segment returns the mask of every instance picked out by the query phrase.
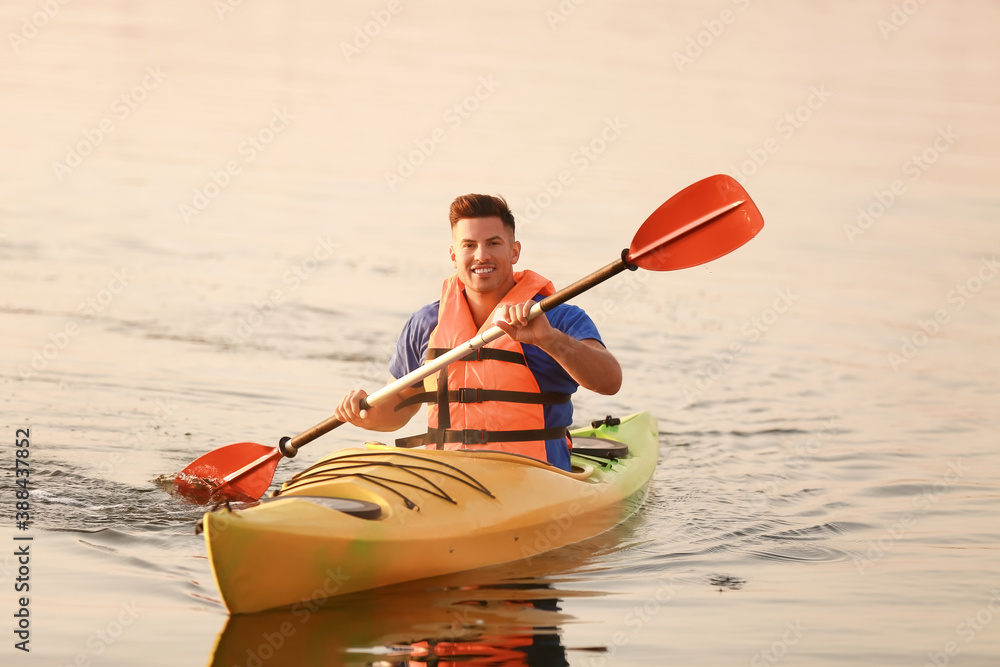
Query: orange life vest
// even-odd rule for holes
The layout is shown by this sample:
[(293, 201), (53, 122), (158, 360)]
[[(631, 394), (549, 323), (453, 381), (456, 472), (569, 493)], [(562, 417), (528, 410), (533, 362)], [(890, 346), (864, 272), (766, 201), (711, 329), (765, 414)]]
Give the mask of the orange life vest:
[(416, 642), (410, 645), (409, 661), (404, 664), (412, 666), (430, 664), (447, 666), (478, 667), (526, 667), (531, 664), (529, 652), (533, 644), (533, 637), (529, 634), (534, 628), (516, 629), (526, 633), (522, 635), (500, 635), (488, 634), (472, 641), (430, 641)]
[[(535, 377), (527, 367), (521, 344), (505, 335), (473, 352), (424, 381), (425, 391), (402, 402), (399, 407), (428, 401), (428, 432), (424, 435), (397, 440), (397, 445), (412, 447), (422, 445), (448, 449), (491, 449), (522, 454), (547, 461), (545, 441), (567, 437), (565, 427), (545, 428), (544, 405), (570, 402), (569, 394), (541, 393)], [(428, 360), (451, 350), (492, 326), (489, 321), (477, 329), (464, 294), (464, 284), (454, 275), (444, 281), (436, 328), (431, 332), (427, 353)], [(530, 300), (539, 294), (546, 295), (555, 292), (552, 283), (535, 272), (526, 270), (514, 274), (515, 285), (499, 303), (512, 305)]]

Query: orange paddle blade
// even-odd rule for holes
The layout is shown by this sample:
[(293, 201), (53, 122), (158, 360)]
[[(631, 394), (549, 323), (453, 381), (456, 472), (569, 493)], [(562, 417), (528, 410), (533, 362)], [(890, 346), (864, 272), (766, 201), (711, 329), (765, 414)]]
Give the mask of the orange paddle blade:
[(627, 261), (644, 269), (662, 271), (682, 269), (706, 263), (731, 252), (752, 239), (763, 227), (763, 217), (744, 189), (732, 176), (716, 175), (694, 183), (670, 198), (648, 217), (635, 235), (629, 249)]
[[(730, 176), (716, 175), (695, 183), (674, 195), (648, 217), (636, 234), (626, 256), (540, 301), (538, 313), (549, 310), (629, 268), (641, 268), (659, 271), (676, 270), (706, 263), (735, 250), (753, 238), (763, 227), (762, 216), (743, 188)], [(243, 500), (260, 498), (269, 487), (278, 462), (284, 456), (279, 449), (251, 443), (238, 443), (218, 449), (199, 458), (175, 477), (175, 492), (193, 501), (202, 503), (227, 499)], [(380, 397), (385, 399), (426, 376), (434, 364), (449, 363), (460, 358), (471, 345), (473, 350), (502, 335), (497, 328), (492, 339), (485, 338), (489, 331), (386, 386), (368, 397), (372, 406)], [(343, 423), (332, 417), (303, 433), (282, 442), (289, 447), (284, 455), (291, 457), (297, 448), (317, 438)]]
[(186, 499), (202, 504), (226, 500), (243, 501), (259, 499), (269, 488), (278, 463), (282, 456), (277, 448), (249, 442), (244, 442), (225, 446), (207, 453), (193, 462), (174, 478), (175, 492)]

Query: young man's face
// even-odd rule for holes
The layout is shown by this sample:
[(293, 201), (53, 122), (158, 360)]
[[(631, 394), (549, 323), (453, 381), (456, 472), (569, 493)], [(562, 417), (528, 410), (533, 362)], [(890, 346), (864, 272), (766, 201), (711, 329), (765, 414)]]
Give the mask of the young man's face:
[(453, 243), (450, 249), (450, 256), (459, 278), (468, 290), (480, 293), (488, 293), (501, 288), (506, 292), (513, 286), (513, 265), (518, 261), (520, 250), (520, 243), (514, 240), (512, 232), (504, 226), (502, 220), (498, 217), (461, 219), (452, 227)]

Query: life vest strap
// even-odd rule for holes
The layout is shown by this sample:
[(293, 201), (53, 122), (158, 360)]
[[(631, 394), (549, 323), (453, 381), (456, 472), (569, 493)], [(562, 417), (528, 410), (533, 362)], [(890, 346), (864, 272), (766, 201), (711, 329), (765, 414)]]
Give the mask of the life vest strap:
[[(488, 360), (502, 361), (527, 366), (524, 355), (516, 351), (485, 347), (481, 347), (472, 351), (467, 355), (457, 361), (470, 362)], [(427, 360), (431, 360), (452, 351), (446, 348), (428, 348), (426, 355)]]
[(499, 442), (517, 442), (560, 439), (566, 437), (568, 430), (564, 427), (553, 427), (541, 429), (514, 430), (504, 431), (491, 431), (483, 429), (467, 429), (455, 430), (430, 427), (427, 433), (416, 436), (396, 439), (396, 446), (410, 448), (432, 443), (440, 445), (442, 443), (459, 443), (465, 445), (481, 445)]
[[(447, 403), (467, 404), (493, 401), (540, 405), (552, 405), (570, 403), (571, 395), (552, 392), (542, 393), (499, 390), (491, 390), (476, 388), (461, 388), (447, 392)], [(436, 391), (418, 393), (398, 403), (395, 410), (419, 403), (432, 403), (440, 401), (440, 393)]]

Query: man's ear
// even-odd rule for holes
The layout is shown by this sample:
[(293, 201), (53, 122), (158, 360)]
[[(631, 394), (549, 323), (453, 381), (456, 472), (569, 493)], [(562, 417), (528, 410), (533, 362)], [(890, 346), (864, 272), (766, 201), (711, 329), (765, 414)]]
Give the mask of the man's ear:
[(454, 245), (449, 246), (449, 253), (450, 259), (453, 265), (453, 267), (457, 269), (457, 261), (456, 256), (454, 250)]
[(511, 264), (516, 264), (519, 258), (520, 253), (521, 249), (521, 245), (519, 241), (515, 241), (512, 246), (511, 257)]

